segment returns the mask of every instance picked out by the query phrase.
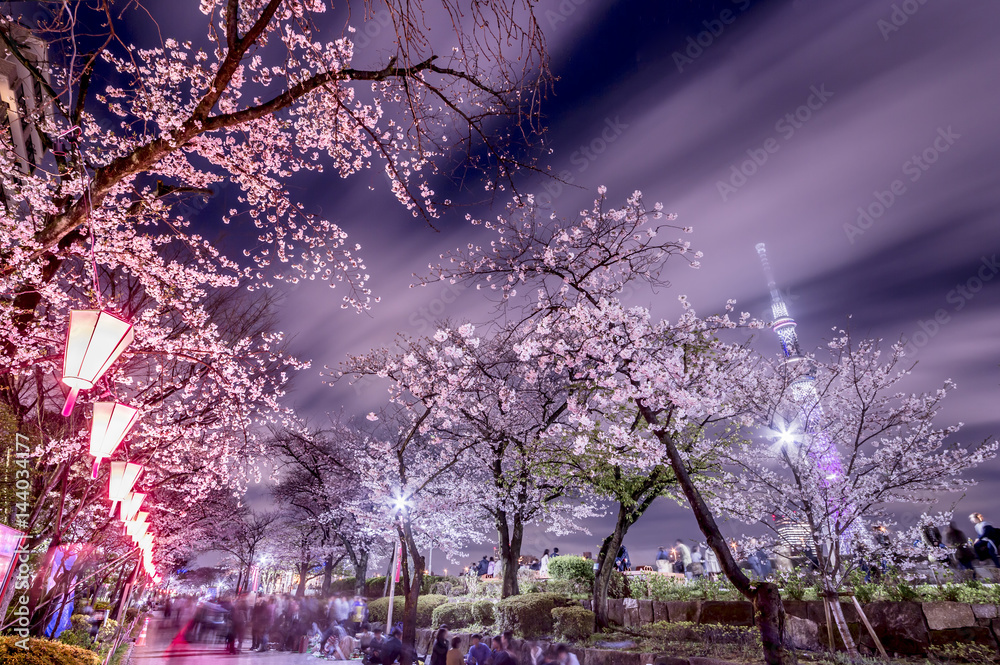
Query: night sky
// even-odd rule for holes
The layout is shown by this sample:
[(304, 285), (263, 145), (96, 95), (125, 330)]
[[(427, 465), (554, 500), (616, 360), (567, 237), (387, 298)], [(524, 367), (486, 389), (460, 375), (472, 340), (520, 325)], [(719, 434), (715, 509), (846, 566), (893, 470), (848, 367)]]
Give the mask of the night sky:
[[(931, 391), (949, 377), (959, 384), (944, 410), (947, 422), (964, 421), (963, 441), (1000, 435), (1000, 329), (1000, 171), (996, 168), (1000, 147), (1000, 44), (996, 37), (1000, 6), (996, 2), (870, 1), (725, 2), (542, 0), (541, 12), (557, 81), (545, 108), (550, 164), (575, 186), (529, 179), (520, 186), (567, 217), (586, 207), (602, 183), (615, 204), (637, 189), (694, 228), (692, 246), (705, 252), (701, 270), (672, 269), (670, 290), (630, 296), (665, 317), (677, 311), (677, 295), (686, 293), (700, 313), (719, 311), (728, 297), (757, 316), (769, 318), (767, 289), (753, 245), (766, 241), (779, 286), (785, 291), (804, 349), (819, 347), (835, 327), (849, 326), (855, 335), (908, 339), (916, 369), (908, 388)], [(461, 287), (408, 288), (413, 272), (423, 273), (440, 252), (475, 238), (463, 215), (495, 216), (502, 202), (446, 212), (436, 231), (409, 216), (387, 192), (381, 172), (373, 171), (342, 181), (331, 174), (297, 182), (302, 200), (342, 225), (361, 246), (380, 303), (366, 316), (340, 309), (340, 293), (316, 282), (288, 289), (280, 314), (295, 353), (314, 359), (314, 369), (297, 377), (291, 400), (315, 425), (323, 425), (327, 413), (364, 414), (381, 404), (385, 394), (379, 386), (326, 386), (318, 372), (345, 357), (391, 341), (396, 332), (414, 335), (433, 332), (438, 319), (486, 321), (489, 305)], [(642, 564), (675, 538), (701, 539), (695, 524), (682, 507), (660, 499), (625, 539), (635, 563)], [(980, 485), (956, 505), (961, 519), (975, 508), (1000, 521), (1000, 462), (979, 470)], [(597, 551), (611, 518), (590, 523), (591, 532), (554, 540), (540, 530), (528, 533), (525, 554), (558, 545), (563, 552)], [(761, 348), (778, 352), (777, 340), (767, 331), (760, 340)], [(943, 497), (939, 509), (950, 508), (961, 497)], [(732, 523), (724, 528), (730, 537), (747, 529)], [(470, 548), (475, 559), (493, 545)]]

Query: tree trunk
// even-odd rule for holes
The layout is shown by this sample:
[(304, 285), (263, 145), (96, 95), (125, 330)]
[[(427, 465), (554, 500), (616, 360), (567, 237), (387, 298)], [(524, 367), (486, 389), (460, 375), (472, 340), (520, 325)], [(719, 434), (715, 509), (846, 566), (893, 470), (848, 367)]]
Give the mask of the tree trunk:
[(830, 606), (831, 614), (848, 653), (849, 658), (853, 661), (858, 659), (859, 655), (841, 606), (838, 594), (833, 590), (827, 589), (825, 594)]
[(520, 514), (513, 514), (513, 529), (509, 526), (507, 513), (501, 510), (496, 513), (496, 524), (500, 546), (500, 556), (502, 563), (502, 581), (501, 598), (505, 598), (519, 594), (518, 572), (523, 538), (523, 523)]
[[(777, 587), (771, 583), (753, 584), (740, 569), (719, 528), (709, 507), (695, 486), (687, 470), (673, 437), (665, 431), (658, 429), (653, 431), (664, 446), (677, 480), (682, 489), (703, 534), (716, 555), (723, 572), (738, 591), (754, 604), (755, 621), (761, 633), (765, 662), (769, 665), (789, 665), (792, 661), (784, 646), (784, 630), (785, 613)], [(639, 403), (640, 411), (647, 422), (652, 424), (659, 422), (656, 413)]]
[[(341, 541), (354, 568), (355, 574), (355, 593), (359, 595), (365, 595), (365, 585), (369, 555), (368, 551), (364, 549), (356, 548), (346, 539), (342, 537)], [(389, 579), (392, 574), (391, 570), (386, 573), (386, 583), (385, 590), (388, 591), (388, 587)]]
[(364, 595), (369, 555), (367, 551), (361, 551), (356, 557), (352, 557), (352, 563), (355, 573), (355, 593), (358, 595)]
[(333, 554), (328, 554), (324, 561), (324, 567), (321, 596), (327, 599), (331, 594), (333, 563)]
[[(401, 554), (402, 576), (405, 597), (402, 640), (403, 649), (399, 659), (399, 665), (413, 665), (416, 653), (415, 649), (417, 614), (417, 604), (420, 593), (425, 567), (425, 559), (416, 548), (409, 522), (404, 520), (402, 527), (399, 529), (402, 542)], [(409, 562), (412, 558), (413, 570), (409, 571)], [(391, 631), (391, 626), (386, 628)]]
[(614, 531), (604, 539), (598, 558), (598, 569), (595, 577), (592, 602), (596, 625), (598, 630), (602, 630), (610, 626), (607, 609), (608, 588), (611, 577), (615, 569), (614, 562), (628, 527), (628, 510), (620, 503)]
[(297, 566), (299, 573), (299, 583), (296, 592), (296, 598), (304, 598), (306, 589), (308, 566), (308, 562), (300, 562)]

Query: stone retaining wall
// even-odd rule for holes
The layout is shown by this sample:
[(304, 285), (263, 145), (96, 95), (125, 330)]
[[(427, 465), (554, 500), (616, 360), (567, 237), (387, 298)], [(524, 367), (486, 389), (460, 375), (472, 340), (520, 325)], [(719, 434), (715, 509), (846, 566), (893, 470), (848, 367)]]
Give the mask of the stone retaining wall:
[[(926, 655), (929, 646), (954, 642), (976, 643), (1000, 649), (1000, 606), (954, 602), (885, 602), (863, 604), (865, 613), (888, 652), (909, 655)], [(749, 626), (753, 623), (752, 605), (747, 601), (658, 601), (627, 599), (608, 599), (608, 615), (611, 622), (628, 627), (638, 627), (648, 623), (660, 621)], [(822, 601), (788, 601), (783, 602), (788, 618), (786, 625), (790, 640), (796, 648), (815, 649), (827, 643), (826, 617)], [(845, 602), (843, 609), (852, 634), (859, 645), (871, 651), (875, 648), (853, 605)], [(592, 609), (590, 601), (582, 601), (585, 608)], [(840, 639), (835, 628), (834, 635), (841, 649)]]

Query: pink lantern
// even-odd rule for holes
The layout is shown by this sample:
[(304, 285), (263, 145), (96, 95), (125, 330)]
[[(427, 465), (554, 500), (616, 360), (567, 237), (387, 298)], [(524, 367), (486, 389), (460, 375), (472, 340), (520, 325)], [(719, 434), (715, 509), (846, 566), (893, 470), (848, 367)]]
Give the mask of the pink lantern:
[(96, 402), (94, 408), (90, 441), (90, 454), (96, 458), (93, 467), (93, 478), (97, 478), (99, 465), (102, 458), (106, 458), (111, 456), (137, 421), (139, 413), (137, 409), (115, 402)]
[(133, 340), (134, 332), (131, 324), (104, 310), (75, 310), (70, 312), (69, 329), (66, 340), (62, 382), (71, 389), (62, 414), (66, 417), (71, 413), (79, 391), (92, 388), (109, 367), (121, 354)]
[(109, 486), (109, 498), (112, 502), (112, 512), (116, 502), (123, 501), (131, 491), (138, 477), (144, 468), (142, 465), (126, 462), (112, 462)]
[[(145, 493), (137, 492), (130, 492), (121, 503), (121, 512), (120, 517), (123, 522), (128, 522), (137, 519), (137, 515), (140, 507), (146, 495)], [(141, 514), (146, 515), (146, 513)]]

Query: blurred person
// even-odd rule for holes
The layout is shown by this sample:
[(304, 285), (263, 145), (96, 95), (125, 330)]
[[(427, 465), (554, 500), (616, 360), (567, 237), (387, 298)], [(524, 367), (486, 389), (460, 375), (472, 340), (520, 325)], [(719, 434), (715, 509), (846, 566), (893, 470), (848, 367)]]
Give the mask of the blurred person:
[(353, 631), (355, 635), (361, 631), (362, 625), (367, 618), (367, 604), (364, 598), (359, 595), (355, 595), (351, 607), (350, 618), (353, 625)]
[(998, 558), (998, 548), (1000, 548), (1000, 532), (987, 521), (981, 513), (976, 512), (971, 514), (969, 518), (973, 525), (978, 538), (973, 544), (974, 551), (980, 560), (991, 559), (996, 567), (1000, 568), (1000, 558)]
[(449, 643), (447, 639), (447, 635), (448, 631), (442, 627), (437, 632), (432, 648), (430, 661), (430, 665), (447, 665), (447, 655), (449, 648)]
[(539, 572), (544, 576), (548, 576), (549, 554), (549, 549), (545, 549), (542, 556), (540, 560)]
[(481, 642), (482, 638), (480, 634), (473, 634), (471, 637), (471, 645), (466, 655), (465, 659), (466, 665), (486, 665), (491, 655), (491, 649)]
[(959, 529), (954, 521), (951, 521), (944, 534), (944, 543), (950, 547), (955, 548), (951, 556), (953, 563), (953, 567), (966, 570), (974, 570), (973, 562), (976, 557), (974, 552), (964, 532)]
[(488, 574), (489, 566), (489, 561), (486, 554), (481, 559), (476, 566), (476, 572), (478, 576), (482, 577)]
[(382, 665), (391, 665), (397, 661), (402, 652), (403, 646), (400, 639), (402, 632), (399, 628), (393, 627), (389, 637), (381, 647), (379, 663)]
[(457, 636), (452, 638), (450, 643), (451, 647), (448, 651), (446, 657), (446, 665), (463, 665), (463, 655), (460, 648), (461, 642), (461, 638)]
[(364, 662), (369, 664), (376, 665), (380, 664), (380, 652), (385, 643), (382, 629), (377, 627), (372, 630), (373, 634), (367, 646), (363, 651), (364, 655)]
[(494, 557), (490, 557), (489, 559), (487, 571), (487, 576), (492, 578), (495, 572), (496, 564)]
[(566, 644), (558, 643), (555, 647), (555, 660), (558, 665), (580, 665), (579, 659), (577, 657), (574, 653), (570, 652)]

